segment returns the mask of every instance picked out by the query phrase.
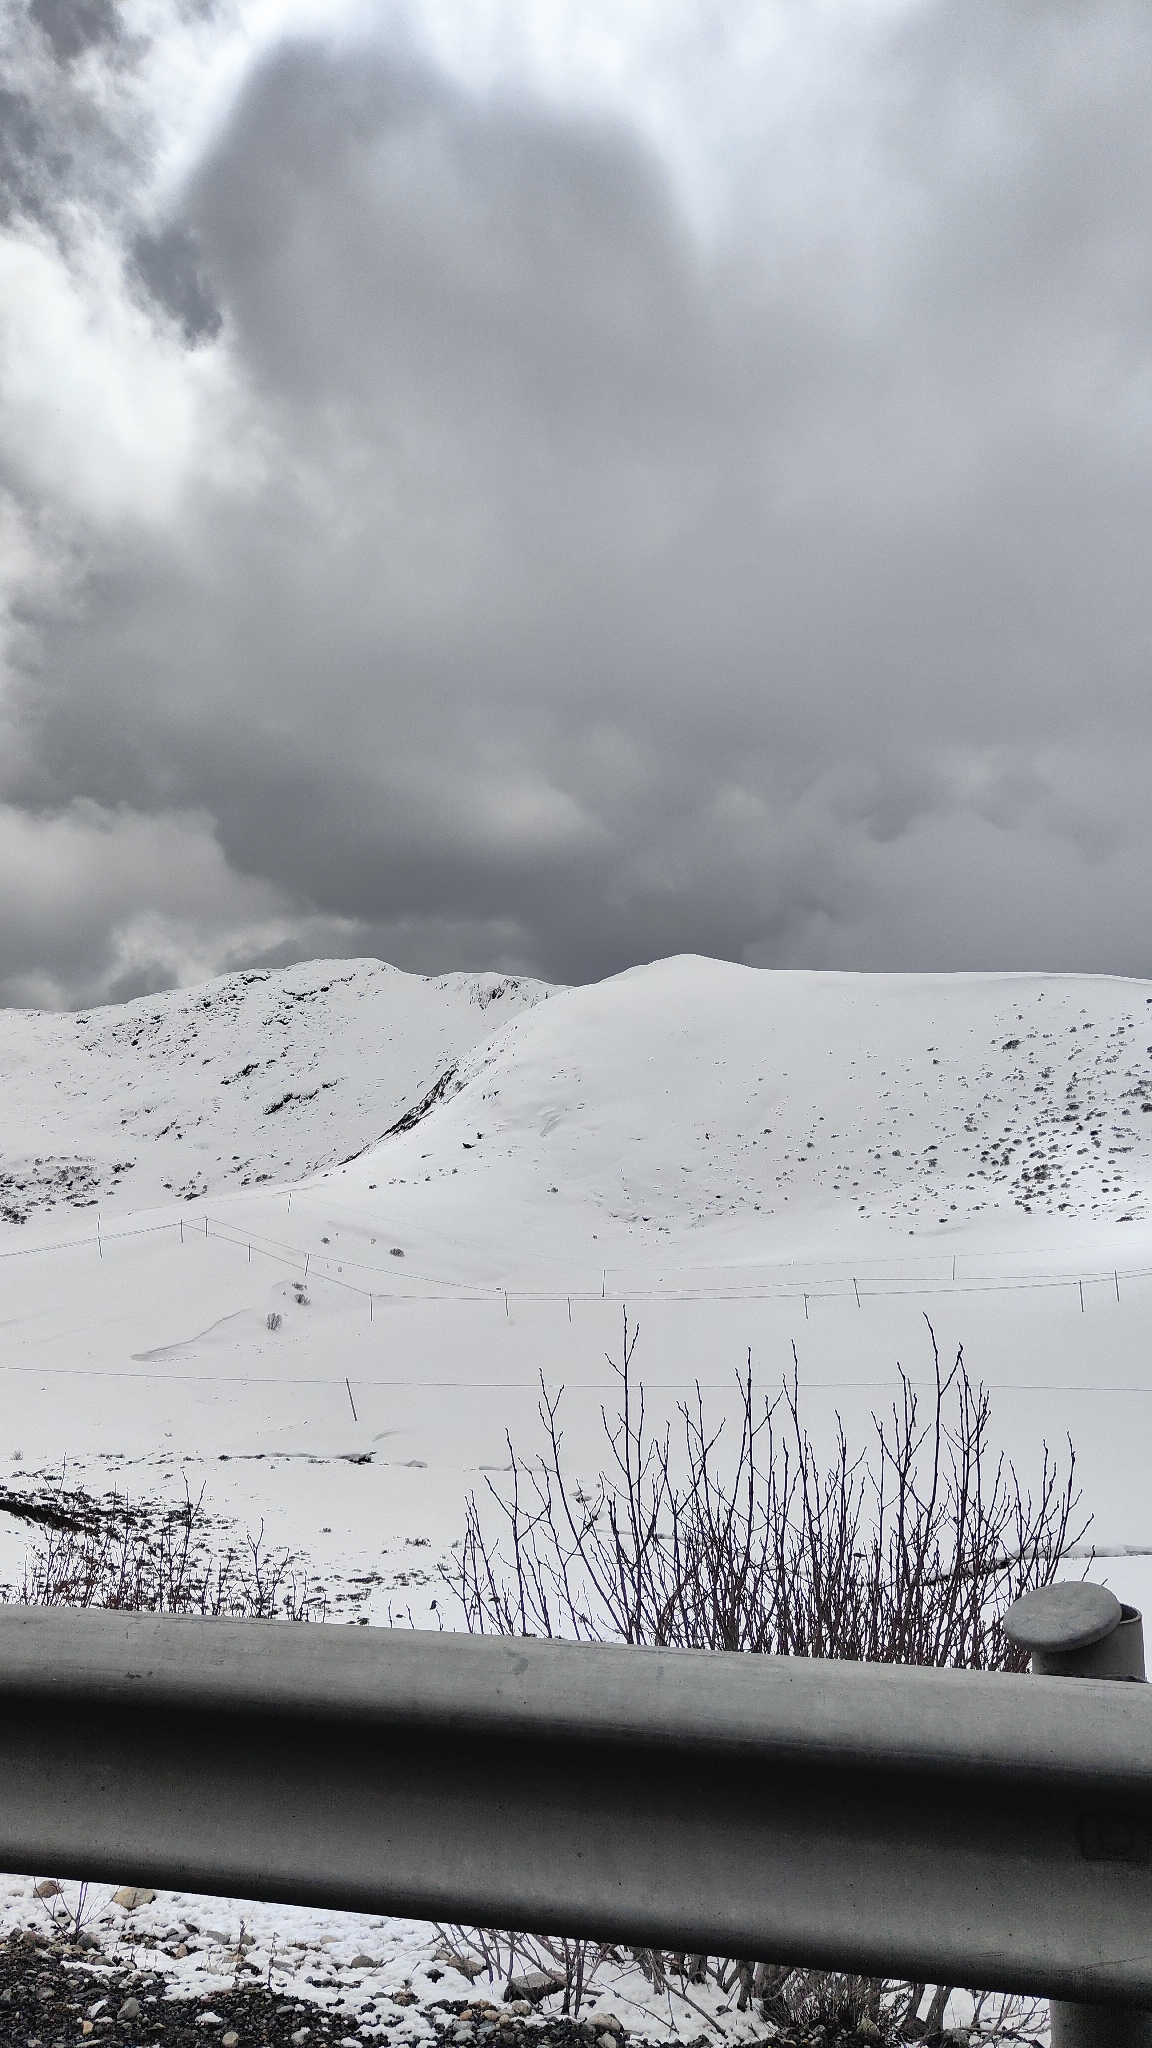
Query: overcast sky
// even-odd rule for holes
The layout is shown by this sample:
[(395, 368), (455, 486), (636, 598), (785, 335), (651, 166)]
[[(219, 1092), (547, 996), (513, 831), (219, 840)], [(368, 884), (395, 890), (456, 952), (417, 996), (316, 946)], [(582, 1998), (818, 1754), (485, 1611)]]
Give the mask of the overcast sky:
[(689, 948), (762, 965), (899, 969), (1042, 967), (1152, 974), (1152, 182), (1152, 8), (1123, 0), (411, 0), (184, 0), (14, 0), (4, 14), (0, 111), (0, 560), (5, 596), (0, 739), (0, 1002), (60, 1007), (115, 999), (256, 962), (367, 952), (422, 971), (495, 966), (573, 982)]

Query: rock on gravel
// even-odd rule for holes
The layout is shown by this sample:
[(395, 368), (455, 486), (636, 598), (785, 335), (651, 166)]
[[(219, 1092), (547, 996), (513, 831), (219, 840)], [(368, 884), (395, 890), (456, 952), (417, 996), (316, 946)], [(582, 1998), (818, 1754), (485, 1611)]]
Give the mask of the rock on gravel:
[[(57, 2042), (105, 2048), (205, 2048), (206, 2042), (230, 2042), (230, 2048), (288, 2048), (303, 2027), (309, 2048), (335, 2048), (342, 2042), (388, 2041), (383, 2027), (364, 2033), (346, 2011), (337, 2012), (258, 1987), (213, 1991), (211, 1997), (167, 1997), (165, 1980), (157, 1973), (141, 1973), (125, 1968), (92, 1969), (87, 1954), (66, 1944), (30, 1942), (19, 1932), (0, 1943), (0, 2045), (40, 2042), (46, 2048)], [(202, 2023), (209, 2013), (217, 2016), (223, 2032)]]
[[(452, 2048), (458, 2030), (478, 2048), (624, 2048), (629, 2034), (615, 2014), (587, 2009), (578, 2020), (540, 2013), (521, 2000), (519, 2012), (476, 1998), (423, 2003), (410, 1988), (363, 1994), (345, 1982), (339, 2004), (331, 2006), (259, 1983), (172, 1997), (165, 1977), (156, 1968), (136, 1969), (109, 1956), (96, 1963), (81, 1946), (25, 1928), (0, 1941), (0, 2048), (57, 2048), (209, 2048), (417, 2048)], [(875, 2048), (859, 2034), (815, 2036), (765, 2025), (758, 2041), (744, 2034), (743, 2048)], [(691, 2043), (666, 2043), (664, 2048), (717, 2048), (718, 2037), (700, 2034)]]

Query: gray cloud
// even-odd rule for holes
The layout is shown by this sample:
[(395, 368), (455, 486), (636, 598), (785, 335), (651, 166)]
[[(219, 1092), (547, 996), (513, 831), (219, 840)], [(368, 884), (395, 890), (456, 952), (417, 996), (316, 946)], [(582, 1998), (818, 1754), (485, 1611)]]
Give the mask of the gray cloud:
[(222, 327), (222, 315), (208, 290), (202, 272), (199, 249), (195, 236), (184, 226), (168, 226), (153, 234), (141, 229), (133, 242), (132, 253), (138, 275), (148, 295), (177, 321), (188, 344), (215, 339)]
[(58, 508), (27, 462), (11, 464), (20, 505), (54, 541), (54, 575), (27, 579), (9, 683), (5, 794), (14, 816), (199, 832), (197, 910), (153, 890), (150, 957), (125, 868), (84, 940), (45, 938), (59, 1000), (86, 1000), (127, 973), (185, 975), (206, 960), (374, 949), (413, 967), (498, 964), (576, 980), (680, 947), (786, 964), (910, 967), (1048, 965), (1152, 972), (1141, 909), (1152, 870), (1148, 689), (1149, 333), (1152, 24), (1143, 8), (934, 5), (874, 31), (828, 91), (742, 135), (724, 212), (704, 233), (640, 131), (518, 93), (472, 95), (408, 53), (379, 45), (289, 44), (263, 58), (162, 220), (100, 200), (123, 242), (126, 304), (146, 289), (172, 378), (186, 360), (192, 411), (170, 489), (148, 514)]
[(28, 10), (31, 20), (46, 34), (58, 63), (65, 65), (95, 45), (114, 43), (120, 35), (120, 23), (113, 0), (31, 0)]
[[(89, 207), (112, 219), (132, 211), (134, 188), (147, 148), (147, 122), (139, 105), (116, 104), (118, 83), (132, 55), (143, 56), (144, 43), (127, 44), (112, 0), (36, 0), (28, 7), (15, 0), (0, 0), (0, 43), (4, 52), (3, 82), (0, 86), (0, 225), (30, 224), (68, 242), (83, 234)], [(73, 60), (93, 52), (95, 68), (82, 71)]]

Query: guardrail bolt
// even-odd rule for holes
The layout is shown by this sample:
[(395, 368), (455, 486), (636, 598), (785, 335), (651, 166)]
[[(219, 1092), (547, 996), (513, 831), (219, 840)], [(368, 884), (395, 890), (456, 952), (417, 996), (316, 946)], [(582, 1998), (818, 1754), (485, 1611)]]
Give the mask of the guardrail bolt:
[[(1142, 1618), (1138, 1609), (1122, 1604), (1108, 1588), (1090, 1583), (1063, 1583), (1025, 1594), (1010, 1606), (1003, 1624), (1010, 1641), (1030, 1655), (1033, 1674), (1142, 1682), (1146, 1679)], [(1054, 2000), (1050, 2002), (1051, 2048), (1152, 2048), (1152, 2011)]]

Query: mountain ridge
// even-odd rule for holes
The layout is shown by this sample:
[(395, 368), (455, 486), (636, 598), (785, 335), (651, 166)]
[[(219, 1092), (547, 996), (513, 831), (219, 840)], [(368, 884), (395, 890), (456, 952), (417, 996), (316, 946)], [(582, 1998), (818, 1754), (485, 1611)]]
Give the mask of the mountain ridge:
[(545, 998), (548, 984), (498, 973), (416, 977), (378, 961), (339, 960), (240, 972), (189, 988), (74, 1013), (0, 1010), (0, 1219), (16, 1225), (38, 1211), (100, 1207), (111, 1212), (176, 1199), (193, 1200), (231, 1188), (293, 1181), (332, 1165), (369, 1145), (435, 1082), (438, 1072), (496, 1029), (503, 1015)]
[(427, 1212), (428, 1229), (456, 1240), (508, 1230), (550, 1234), (557, 1201), (599, 1240), (602, 1225), (638, 1237), (739, 1220), (756, 1234), (803, 1215), (935, 1232), (1000, 1213), (1134, 1223), (1150, 1215), (1152, 1148), (1152, 984), (1109, 977), (1003, 973), (918, 976), (759, 969), (685, 954), (568, 991), (505, 974), (416, 977), (378, 962), (325, 962), (227, 976), (196, 988), (70, 1016), (0, 1011), (0, 1213), (9, 1224), (60, 1208), (136, 1209), (330, 1176), (376, 1205), (383, 1189)]
[(738, 1216), (761, 1231), (803, 1210), (933, 1232), (1001, 1212), (1134, 1223), (1148, 1215), (1152, 1170), (1152, 1043), (1152, 984), (1101, 977), (1052, 975), (886, 976), (753, 969), (681, 955), (564, 993), (544, 1010), (529, 1010), (464, 1056), (456, 1076), (419, 1127), (368, 1151), (358, 1163), (370, 1187), (443, 1188), (454, 1215), (474, 1198), (480, 1155), (506, 1154), (482, 1205), (529, 1212), (557, 1197), (641, 1236)]

